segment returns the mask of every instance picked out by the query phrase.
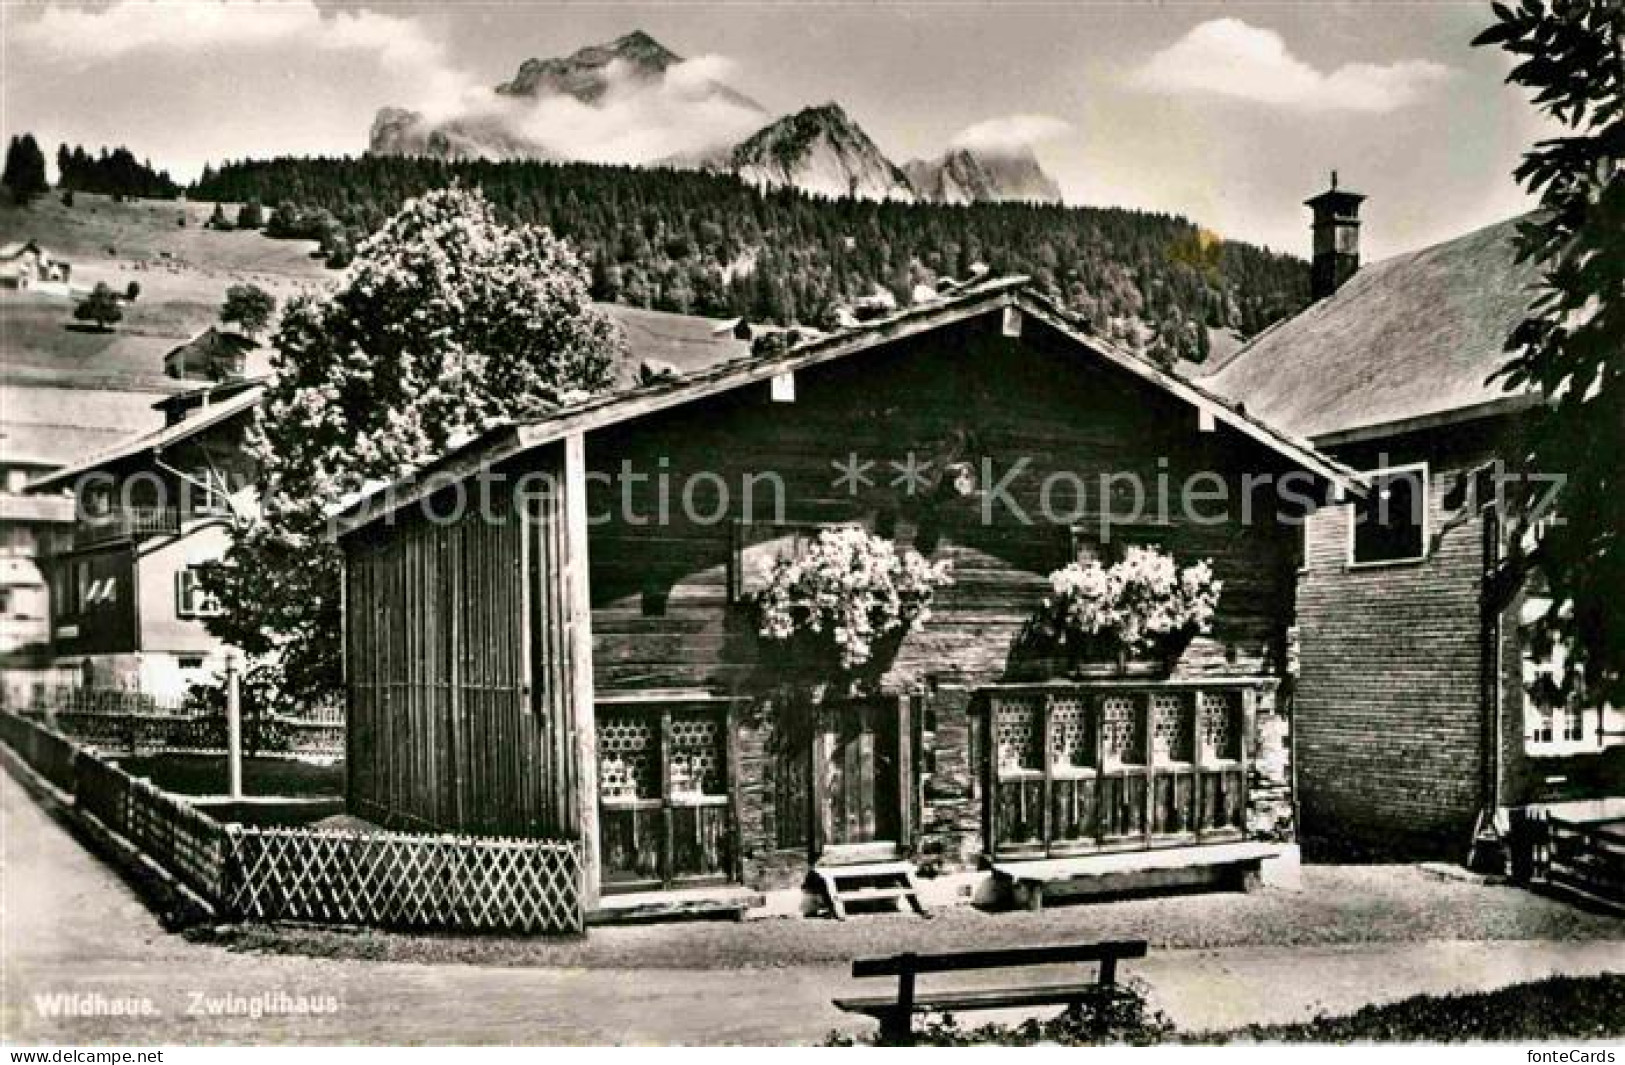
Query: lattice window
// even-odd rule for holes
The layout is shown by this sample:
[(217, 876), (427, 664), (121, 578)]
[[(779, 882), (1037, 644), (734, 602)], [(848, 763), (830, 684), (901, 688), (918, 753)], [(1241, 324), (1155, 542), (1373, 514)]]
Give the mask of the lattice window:
[(695, 793), (717, 795), (726, 794), (726, 738), (723, 719), (714, 714), (677, 713), (672, 716), (671, 786), (674, 794)]
[(1134, 699), (1128, 695), (1108, 695), (1101, 701), (1102, 716), (1101, 739), (1107, 760), (1128, 763), (1139, 763), (1143, 746), (1141, 732), (1141, 718)]
[(1238, 699), (1235, 693), (1227, 692), (1205, 691), (1198, 694), (1201, 733), (1204, 748), (1217, 757), (1234, 760), (1239, 757), (1238, 742), (1240, 731), (1238, 724)]
[(995, 735), (998, 765), (1002, 769), (1042, 769), (1041, 744), (1042, 727), (1040, 714), (1042, 706), (1041, 696), (1005, 697), (998, 699), (995, 705)]
[(597, 722), (600, 792), (607, 799), (647, 799), (660, 797), (660, 768), (658, 744), (658, 719), (648, 714), (601, 712)]
[(1186, 709), (1186, 701), (1181, 695), (1170, 693), (1155, 693), (1151, 697), (1154, 748), (1158, 759), (1183, 762), (1190, 761), (1192, 757), (1192, 733), (1190, 716)]
[(1095, 759), (1092, 730), (1090, 730), (1086, 703), (1081, 697), (1054, 698), (1051, 702), (1051, 737), (1055, 765), (1063, 767), (1093, 766)]

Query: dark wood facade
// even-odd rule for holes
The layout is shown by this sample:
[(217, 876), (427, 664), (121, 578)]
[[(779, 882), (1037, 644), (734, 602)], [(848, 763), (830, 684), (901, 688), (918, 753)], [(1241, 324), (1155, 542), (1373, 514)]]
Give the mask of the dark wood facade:
[[(989, 742), (1003, 685), (1043, 680), (1056, 666), (1024, 651), (1023, 628), (1045, 597), (1048, 573), (1084, 553), (1110, 553), (1126, 542), (1157, 544), (1183, 563), (1210, 558), (1224, 589), (1212, 634), (1198, 639), (1179, 662), (1167, 715), (1146, 681), (1131, 694), (1151, 733), (1166, 726), (1196, 743), (1207, 689), (1236, 709), (1223, 728), (1250, 729), (1244, 715), (1277, 716), (1273, 680), (1284, 670), (1300, 531), (1281, 516), (1329, 487), (1289, 455), (1169, 392), (1153, 373), (1129, 370), (1090, 350), (1075, 336), (1006, 299), (830, 361), (797, 364), (788, 388), (764, 378), (584, 429), (541, 447), (511, 446), (495, 468), (508, 475), (567, 470), (571, 448), (581, 455), (579, 477), (565, 476), (552, 514), (520, 528), (491, 531), (375, 521), (348, 536), (352, 797), (363, 816), (472, 831), (582, 834), (593, 842), (605, 891), (736, 880), (763, 886), (790, 883), (819, 855), (888, 851), (951, 868), (1002, 845), (988, 815), (1004, 782)], [(764, 563), (824, 525), (857, 524), (954, 567), (954, 584), (940, 592), (928, 623), (885, 654), (860, 698), (834, 691), (809, 706), (784, 656), (758, 636), (749, 597)], [(1234, 756), (1181, 759), (1182, 770), (1144, 770), (1122, 790), (1140, 795), (1135, 831), (1146, 845), (1247, 833), (1250, 736), (1235, 732)], [(551, 555), (533, 546), (575, 506), (582, 552)], [(911, 460), (971, 475), (957, 490), (901, 478)], [(1210, 478), (1202, 515), (1180, 513), (1178, 486), (1199, 472)], [(1139, 515), (1126, 521), (1131, 475), (1153, 494)], [(1095, 729), (1115, 705), (1097, 691), (1083, 712)], [(580, 595), (591, 616), (560, 624), (558, 609)], [(1297, 499), (1284, 505), (1272, 480), (1296, 472)], [(852, 458), (871, 464), (857, 483), (837, 480)], [(555, 634), (591, 644), (539, 654)], [(1101, 484), (1119, 523), (1102, 532)], [(1165, 483), (1176, 496), (1164, 513), (1153, 495)], [(555, 659), (575, 670), (568, 678), (543, 675)], [(573, 691), (573, 705), (546, 695)]]

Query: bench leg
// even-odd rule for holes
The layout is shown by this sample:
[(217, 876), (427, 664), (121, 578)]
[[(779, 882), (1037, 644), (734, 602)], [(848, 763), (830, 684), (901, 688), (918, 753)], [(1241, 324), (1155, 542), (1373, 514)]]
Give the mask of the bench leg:
[(1041, 911), (1043, 907), (1043, 884), (1032, 882), (1024, 882), (1016, 885), (1014, 894), (1018, 905), (1029, 911)]
[(912, 1011), (892, 1010), (879, 1015), (880, 1026), (879, 1040), (882, 1045), (891, 1046), (912, 1046), (914, 1042), (912, 1028)]

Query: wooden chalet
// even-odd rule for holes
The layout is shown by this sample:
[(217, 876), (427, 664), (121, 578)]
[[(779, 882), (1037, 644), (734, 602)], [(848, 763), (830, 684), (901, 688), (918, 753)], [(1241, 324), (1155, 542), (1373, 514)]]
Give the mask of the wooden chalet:
[[(543, 421), (498, 428), (337, 516), (345, 556), (351, 812), (380, 824), (450, 832), (579, 838), (587, 845), (589, 895), (719, 884), (782, 887), (841, 860), (901, 860), (936, 869), (1044, 860), (1074, 869), (1148, 851), (1167, 869), (1255, 840), (1292, 838), (1288, 726), (1274, 689), (1285, 668), (1300, 530), (1281, 516), (1362, 486), (1343, 466), (1181, 379), (1097, 339), (1016, 279), (994, 282), (775, 354), (741, 357), (572, 406)], [(784, 657), (759, 636), (750, 597), (764, 563), (825, 525), (856, 524), (955, 566), (955, 579), (860, 695), (830, 694), (812, 708), (787, 696)], [(1078, 557), (1113, 552), (1124, 543), (1156, 544), (1183, 562), (1210, 558), (1224, 588), (1211, 634), (1197, 639), (1167, 675), (1120, 675), (1082, 681), (1022, 655), (1022, 631), (1048, 591), (1047, 574)], [(1297, 475), (1296, 501), (1259, 488), (1249, 514), (1144, 517), (1099, 534), (1099, 475), (1182, 478), (1210, 470), (1241, 499), (1244, 477)], [(1081, 505), (1058, 522), (1044, 518), (1040, 496), (1056, 474), (1075, 475), (1088, 487)], [(500, 474), (491, 508), (440, 521), (484, 474)], [(521, 476), (546, 474), (553, 488), (522, 507), (506, 507)], [(956, 478), (912, 486), (899, 473), (912, 457)], [(867, 476), (838, 481), (855, 456)]]

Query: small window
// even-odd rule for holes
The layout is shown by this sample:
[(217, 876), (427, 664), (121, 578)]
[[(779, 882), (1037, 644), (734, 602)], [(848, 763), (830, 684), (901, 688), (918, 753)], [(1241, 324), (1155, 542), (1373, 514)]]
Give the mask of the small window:
[(202, 584), (203, 565), (191, 565), (176, 573), (177, 597), (176, 613), (180, 617), (207, 617), (220, 615), (222, 610), (217, 600), (206, 592)]
[(1369, 496), (1351, 508), (1350, 563), (1357, 566), (1416, 561), (1426, 557), (1428, 526), (1428, 469), (1426, 464), (1376, 470), (1367, 475), (1371, 485)]
[(201, 670), (204, 665), (204, 658), (200, 655), (180, 655), (177, 660), (178, 668), (185, 671), (190, 671)]

